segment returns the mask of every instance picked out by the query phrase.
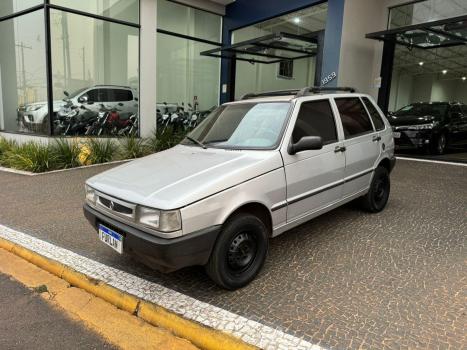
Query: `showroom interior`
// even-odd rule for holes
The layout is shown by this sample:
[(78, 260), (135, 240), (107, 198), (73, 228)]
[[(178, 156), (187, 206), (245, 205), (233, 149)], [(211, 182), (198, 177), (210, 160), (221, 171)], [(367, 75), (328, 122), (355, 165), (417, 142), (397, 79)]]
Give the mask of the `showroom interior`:
[[(289, 1), (205, 0), (100, 0), (81, 2), (70, 0), (9, 0), (0, 2), (0, 42), (5, 49), (0, 52), (0, 131), (6, 137), (24, 140), (62, 136), (87, 136), (88, 127), (71, 134), (64, 124), (76, 104), (95, 121), (103, 114), (112, 112), (138, 121), (138, 135), (146, 136), (156, 128), (164, 131), (176, 118), (184, 120), (184, 130), (198, 123), (219, 104), (240, 98), (244, 93), (297, 88), (308, 86), (352, 86), (373, 96), (385, 113), (395, 115), (405, 107), (424, 102), (429, 110), (435, 101), (445, 103), (448, 109), (441, 111), (450, 131), (444, 131), (448, 146), (453, 132), (458, 140), (467, 140), (467, 75), (467, 0), (380, 1), (362, 0), (293, 0)], [(460, 142), (452, 145), (451, 158), (467, 160), (464, 146)], [(425, 149), (402, 151), (415, 156), (427, 156)], [(105, 136), (121, 136), (120, 130), (112, 129)], [(437, 138), (423, 141), (434, 143)]]

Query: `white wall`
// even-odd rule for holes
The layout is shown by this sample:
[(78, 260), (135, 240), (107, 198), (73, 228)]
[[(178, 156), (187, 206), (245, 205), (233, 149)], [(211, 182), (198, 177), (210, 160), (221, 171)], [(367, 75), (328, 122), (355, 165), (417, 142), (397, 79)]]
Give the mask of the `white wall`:
[(418, 102), (456, 101), (467, 103), (467, 83), (459, 79), (449, 80), (444, 80), (437, 74), (413, 76), (395, 71), (393, 75), (389, 109), (391, 111), (397, 110), (411, 103)]
[(338, 78), (338, 86), (351, 86), (356, 87), (359, 91), (370, 94), (376, 99), (379, 90), (375, 85), (375, 81), (380, 75), (382, 56), (383, 44), (377, 41), (365, 38), (365, 34), (386, 29), (389, 11), (387, 7), (406, 2), (406, 0), (346, 0), (344, 7), (344, 19), (343, 23)]

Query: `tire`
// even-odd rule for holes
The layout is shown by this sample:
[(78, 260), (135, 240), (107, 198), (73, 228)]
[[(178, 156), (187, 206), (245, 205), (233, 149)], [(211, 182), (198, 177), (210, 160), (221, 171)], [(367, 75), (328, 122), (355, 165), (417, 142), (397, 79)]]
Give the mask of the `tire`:
[(242, 287), (246, 285), (254, 279), (261, 269), (265, 261), (268, 249), (269, 239), (268, 231), (264, 223), (257, 217), (251, 214), (244, 213), (240, 213), (228, 220), (225, 224), (216, 242), (207, 265), (205, 267), (207, 273), (214, 282), (225, 289), (234, 290)]
[(447, 143), (446, 133), (440, 133), (434, 140), (433, 145), (431, 151), (433, 154), (440, 155), (444, 154), (446, 149)]
[(376, 213), (382, 211), (385, 207), (389, 198), (390, 190), (390, 180), (388, 171), (386, 168), (379, 166), (375, 170), (369, 191), (366, 195), (362, 197), (362, 205), (365, 210), (372, 213)]

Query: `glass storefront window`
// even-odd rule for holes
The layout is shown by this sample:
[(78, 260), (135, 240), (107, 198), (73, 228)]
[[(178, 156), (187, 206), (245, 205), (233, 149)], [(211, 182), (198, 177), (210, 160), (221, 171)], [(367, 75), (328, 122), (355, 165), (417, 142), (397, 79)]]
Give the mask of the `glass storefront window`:
[(214, 48), (215, 46), (158, 33), (157, 36), (157, 50), (158, 54), (157, 65), (157, 100), (159, 107), (166, 103), (172, 105), (184, 106), (188, 109), (188, 104), (201, 111), (206, 110), (218, 105), (219, 96), (220, 60), (200, 55), (200, 52)]
[(27, 9), (38, 5), (43, 5), (44, 1), (45, 0), (1, 0), (0, 3), (0, 17), (2, 17), (10, 15)]
[[(306, 86), (314, 85), (316, 65), (316, 56), (290, 61), (289, 66), (289, 75), (283, 76), (280, 63), (263, 64), (259, 63), (252, 64), (244, 61), (237, 61), (236, 66), (235, 99), (239, 98), (246, 93), (300, 88)], [(246, 27), (236, 30), (232, 34), (232, 43), (236, 43), (257, 38), (276, 33), (283, 32), (291, 34), (304, 36), (307, 34), (321, 31), (325, 29), (326, 24), (328, 4), (325, 3), (310, 7)]]
[(103, 135), (122, 136), (135, 131), (138, 111), (139, 59), (139, 32), (137, 28), (55, 10), (51, 10), (51, 38), (54, 115), (54, 134), (70, 136), (75, 135)]
[(158, 0), (157, 5), (157, 17), (158, 29), (161, 29), (179, 34), (187, 35), (193, 37), (217, 42), (221, 42), (221, 27), (222, 21), (221, 16), (165, 0)]
[(65, 7), (76, 10), (89, 13), (120, 20), (133, 23), (139, 23), (139, 0), (82, 0), (78, 1), (74, 0), (51, 0), (50, 3), (54, 5)]
[(389, 25), (389, 29), (393, 29), (410, 25), (412, 25), (449, 18), (460, 16), (467, 14), (467, 1), (441, 0), (426, 0), (394, 7), (390, 9)]
[(48, 115), (46, 73), (44, 22), (44, 14), (42, 9), (28, 14), (8, 20), (0, 22), (0, 75), (0, 129), (11, 132), (24, 131), (31, 131), (37, 133), (46, 133), (48, 129), (45, 121)]

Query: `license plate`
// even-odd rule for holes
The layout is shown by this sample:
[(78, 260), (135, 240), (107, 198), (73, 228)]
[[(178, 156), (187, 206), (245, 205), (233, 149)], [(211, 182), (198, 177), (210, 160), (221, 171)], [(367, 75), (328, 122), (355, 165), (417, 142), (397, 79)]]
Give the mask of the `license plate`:
[(396, 138), (400, 138), (401, 137), (401, 133), (399, 132), (393, 132), (393, 137)]
[(122, 254), (123, 250), (123, 236), (112, 230), (108, 228), (103, 225), (99, 225), (99, 239), (107, 245), (119, 253)]

